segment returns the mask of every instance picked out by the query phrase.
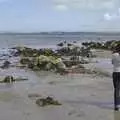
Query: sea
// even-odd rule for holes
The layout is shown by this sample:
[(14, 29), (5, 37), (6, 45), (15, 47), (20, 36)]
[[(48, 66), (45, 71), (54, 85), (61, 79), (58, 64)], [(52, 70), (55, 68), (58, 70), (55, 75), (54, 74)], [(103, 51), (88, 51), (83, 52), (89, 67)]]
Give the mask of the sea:
[(120, 40), (120, 33), (109, 33), (87, 32), (42, 32), (40, 33), (0, 33), (0, 56), (6, 55), (9, 54), (9, 49), (18, 46), (24, 46), (32, 48), (40, 49), (41, 48), (50, 48), (55, 49), (59, 46), (57, 46), (58, 43), (66, 41), (67, 43), (71, 43), (76, 42), (77, 45), (79, 45), (83, 42), (90, 41), (95, 41), (102, 42), (112, 40)]
[(64, 41), (69, 42), (75, 42), (79, 43), (87, 41), (101, 41), (116, 40), (120, 40), (120, 33), (103, 33), (87, 32), (57, 32), (49, 33), (45, 32), (47, 33), (0, 33), (0, 48), (9, 48), (17, 46), (26, 46), (40, 48), (52, 48), (56, 46), (56, 44), (57, 44)]

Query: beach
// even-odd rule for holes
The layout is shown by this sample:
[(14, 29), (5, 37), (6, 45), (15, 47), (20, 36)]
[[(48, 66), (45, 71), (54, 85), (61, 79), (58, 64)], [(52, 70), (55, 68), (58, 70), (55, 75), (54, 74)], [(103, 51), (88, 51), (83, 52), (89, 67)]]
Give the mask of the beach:
[[(113, 115), (114, 117), (113, 108), (113, 98), (112, 83), (112, 79), (103, 77), (104, 78), (100, 77), (85, 75), (70, 75), (62, 77), (50, 74), (46, 73), (43, 73), (41, 78), (40, 77), (38, 82), (35, 78), (34, 83), (30, 82), (31, 83), (22, 83), (11, 85), (12, 86), (1, 85), (0, 100), (0, 113), (1, 119), (5, 120), (9, 119), (13, 119), (13, 120), (17, 119), (28, 120), (26, 119), (32, 120), (33, 118), (36, 120), (40, 119), (45, 120), (57, 120), (55, 119), (64, 120), (76, 120), (80, 119), (85, 120), (93, 120), (97, 119), (99, 120), (103, 119), (110, 120), (114, 120)], [(62, 103), (62, 106), (50, 106), (43, 108), (38, 107), (35, 103), (35, 99), (30, 99), (28, 98), (28, 94), (38, 94), (47, 96), (47, 95), (55, 97), (58, 100)]]
[[(11, 119), (15, 120), (16, 119), (28, 120), (26, 119), (32, 120), (33, 118), (36, 120), (40, 119), (45, 120), (57, 120), (55, 119), (64, 120), (76, 120), (80, 119), (85, 120), (94, 120), (96, 119), (101, 120), (101, 118), (107, 120), (114, 120), (113, 117), (114, 116), (113, 109), (113, 94), (112, 79), (108, 77), (98, 76), (92, 75), (94, 76), (81, 74), (81, 75), (76, 74), (72, 74), (64, 76), (54, 75), (53, 73), (43, 72), (40, 73), (36, 75), (36, 74), (30, 71), (24, 72), (26, 71), (22, 70), (18, 72), (25, 76), (29, 77), (29, 82), (26, 82), (16, 83), (13, 85), (0, 85), (0, 115), (3, 120)], [(35, 99), (29, 99), (28, 96), (30, 94), (39, 94), (45, 96), (49, 95), (54, 97), (58, 100), (64, 105), (61, 106), (50, 106), (43, 108), (38, 107), (35, 103)], [(10, 69), (9, 72), (14, 71), (13, 69)], [(4, 114), (6, 113), (7, 115)]]
[[(88, 69), (94, 70), (100, 73), (94, 74), (80, 73), (82, 74), (74, 73), (70, 73), (62, 75), (60, 74), (56, 74), (50, 71), (38, 71), (34, 72), (33, 70), (26, 68), (20, 68), (15, 66), (19, 62), (19, 57), (10, 57), (10, 58), (6, 55), (1, 55), (1, 65), (5, 60), (9, 60), (12, 62), (12, 66), (7, 69), (0, 69), (0, 76), (2, 77), (10, 75), (17, 77), (27, 78), (27, 81), (23, 81), (12, 83), (6, 83), (0, 84), (0, 114), (1, 120), (38, 120), (118, 120), (118, 114), (112, 110), (114, 109), (113, 101), (113, 89), (112, 76), (111, 51), (103, 50), (94, 50), (94, 54), (96, 57), (92, 59), (92, 62), (88, 64), (84, 64), (83, 66)], [(57, 106), (52, 105), (44, 107), (39, 107), (36, 103), (36, 96), (40, 96), (45, 97), (50, 96), (59, 101), (63, 105)], [(4, 54), (8, 54), (8, 52), (4, 52)]]

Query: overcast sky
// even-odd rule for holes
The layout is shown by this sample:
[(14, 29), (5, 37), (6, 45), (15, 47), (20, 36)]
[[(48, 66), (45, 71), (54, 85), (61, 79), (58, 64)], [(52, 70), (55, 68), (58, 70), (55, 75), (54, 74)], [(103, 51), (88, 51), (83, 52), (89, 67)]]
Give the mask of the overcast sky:
[(49, 31), (120, 31), (120, 0), (0, 0), (0, 31), (4, 31), (23, 32), (30, 32)]

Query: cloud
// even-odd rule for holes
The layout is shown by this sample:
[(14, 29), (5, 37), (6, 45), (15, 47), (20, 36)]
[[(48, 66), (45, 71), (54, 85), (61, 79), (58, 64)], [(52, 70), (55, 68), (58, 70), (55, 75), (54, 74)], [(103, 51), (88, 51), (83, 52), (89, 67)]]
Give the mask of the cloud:
[(54, 5), (55, 7), (60, 5), (65, 6), (68, 8), (81, 9), (87, 9), (85, 8), (90, 9), (104, 9), (102, 8), (107, 9), (115, 8), (118, 4), (119, 2), (119, 0), (53, 0)]
[(105, 13), (104, 15), (104, 19), (109, 21), (110, 19), (111, 21), (112, 17), (109, 13)]
[(108, 21), (109, 21), (113, 20), (111, 21), (116, 20), (120, 20), (120, 8), (118, 8), (118, 10), (112, 14), (108, 13), (105, 13), (104, 15), (104, 19)]
[(64, 11), (68, 10), (68, 7), (65, 5), (56, 5), (55, 8), (57, 10)]

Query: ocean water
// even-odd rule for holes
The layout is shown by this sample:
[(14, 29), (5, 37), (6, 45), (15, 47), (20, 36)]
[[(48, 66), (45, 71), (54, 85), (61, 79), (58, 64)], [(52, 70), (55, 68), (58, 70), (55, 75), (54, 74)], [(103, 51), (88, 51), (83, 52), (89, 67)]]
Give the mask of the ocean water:
[(64, 41), (71, 42), (76, 41), (77, 43), (81, 43), (83, 41), (99, 41), (116, 40), (120, 40), (120, 34), (118, 33), (83, 33), (79, 32), (75, 33), (70, 32), (72, 33), (66, 33), (62, 34), (64, 33), (45, 34), (36, 33), (32, 34), (21, 34), (17, 33), (7, 34), (0, 34), (0, 48), (10, 48), (16, 46), (26, 46), (39, 48), (48, 47), (52, 48), (56, 46), (56, 44), (57, 44)]

